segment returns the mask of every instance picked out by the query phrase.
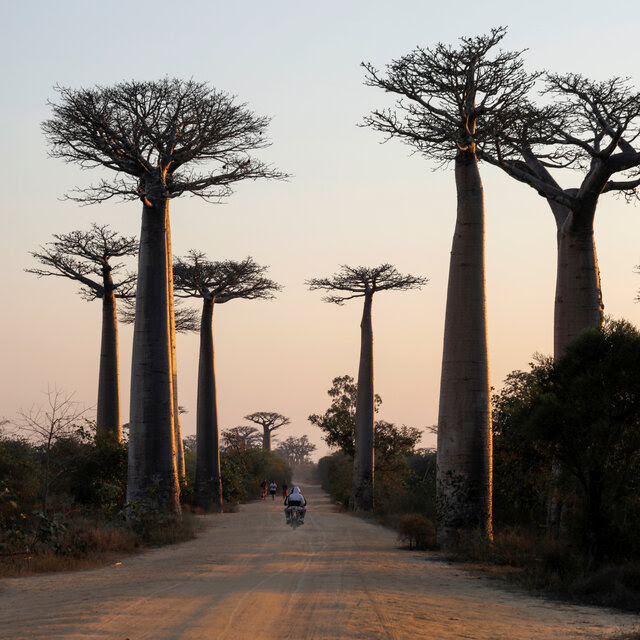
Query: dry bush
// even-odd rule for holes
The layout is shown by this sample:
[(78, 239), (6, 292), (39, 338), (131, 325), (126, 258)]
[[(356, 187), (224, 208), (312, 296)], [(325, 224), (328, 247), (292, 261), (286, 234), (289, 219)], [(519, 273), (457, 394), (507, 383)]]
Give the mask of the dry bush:
[(435, 528), (432, 521), (421, 514), (405, 514), (400, 517), (397, 524), (398, 536), (401, 541), (408, 542), (410, 549), (434, 549), (436, 542)]

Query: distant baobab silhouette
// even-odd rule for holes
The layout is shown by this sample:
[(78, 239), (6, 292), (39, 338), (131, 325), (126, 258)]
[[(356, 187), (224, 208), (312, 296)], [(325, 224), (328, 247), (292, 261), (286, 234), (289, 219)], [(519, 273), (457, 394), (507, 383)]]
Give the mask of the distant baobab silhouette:
[(378, 292), (391, 290), (402, 291), (420, 288), (428, 282), (426, 278), (401, 274), (393, 265), (383, 264), (377, 267), (351, 267), (343, 264), (339, 272), (327, 278), (314, 278), (305, 282), (311, 290), (323, 290), (331, 293), (322, 299), (326, 302), (342, 305), (346, 300), (363, 297), (364, 303), (361, 325), (361, 346), (358, 375), (355, 417), (355, 439), (353, 485), (350, 503), (351, 509), (368, 511), (374, 509), (374, 421), (375, 407), (373, 351), (372, 308), (373, 296)]
[(247, 420), (262, 427), (263, 431), (263, 435), (262, 446), (264, 450), (271, 451), (271, 436), (272, 432), (290, 423), (290, 418), (276, 412), (262, 412), (255, 412), (244, 417)]

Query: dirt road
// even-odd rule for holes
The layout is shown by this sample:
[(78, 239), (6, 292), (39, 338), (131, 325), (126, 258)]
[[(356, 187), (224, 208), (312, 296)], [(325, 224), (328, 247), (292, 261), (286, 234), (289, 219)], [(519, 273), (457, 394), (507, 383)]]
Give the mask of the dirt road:
[(319, 488), (307, 487), (310, 508), (305, 525), (294, 531), (285, 526), (280, 500), (253, 503), (241, 507), (240, 513), (208, 517), (208, 527), (194, 541), (123, 558), (121, 564), (95, 570), (0, 581), (0, 638), (10, 640), (174, 640), (395, 639), (559, 640), (598, 637), (635, 626), (638, 618), (606, 610), (571, 606), (535, 599), (490, 580), (472, 575), (424, 554), (399, 549), (393, 532), (335, 511)]

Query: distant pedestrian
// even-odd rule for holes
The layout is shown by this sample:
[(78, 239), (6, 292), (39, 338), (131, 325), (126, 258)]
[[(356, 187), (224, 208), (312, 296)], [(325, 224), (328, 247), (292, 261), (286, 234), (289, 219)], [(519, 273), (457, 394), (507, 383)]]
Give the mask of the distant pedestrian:
[(269, 486), (269, 492), (272, 498), (272, 500), (275, 500), (275, 496), (277, 488), (277, 484), (273, 481), (272, 481)]
[(264, 500), (266, 499), (267, 491), (267, 484), (266, 480), (263, 480), (260, 485), (261, 491), (261, 499)]
[(288, 487), (287, 483), (283, 483), (282, 488), (282, 496), (284, 500), (287, 496), (287, 493)]

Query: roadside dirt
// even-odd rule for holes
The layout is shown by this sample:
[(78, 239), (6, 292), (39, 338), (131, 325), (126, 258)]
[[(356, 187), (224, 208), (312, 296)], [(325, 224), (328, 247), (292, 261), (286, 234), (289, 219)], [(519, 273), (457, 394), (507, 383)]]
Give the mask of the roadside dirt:
[(394, 532), (335, 511), (320, 489), (308, 486), (305, 491), (310, 503), (306, 524), (294, 531), (285, 525), (280, 499), (242, 505), (240, 513), (206, 517), (206, 527), (196, 540), (121, 559), (121, 563), (97, 570), (0, 580), (0, 637), (4, 640), (279, 640), (290, 639), (317, 640), (355, 639), (434, 640), (556, 640), (597, 638), (637, 628), (638, 617), (603, 609), (575, 606), (533, 598), (512, 587), (468, 573), (426, 554), (399, 549)]

